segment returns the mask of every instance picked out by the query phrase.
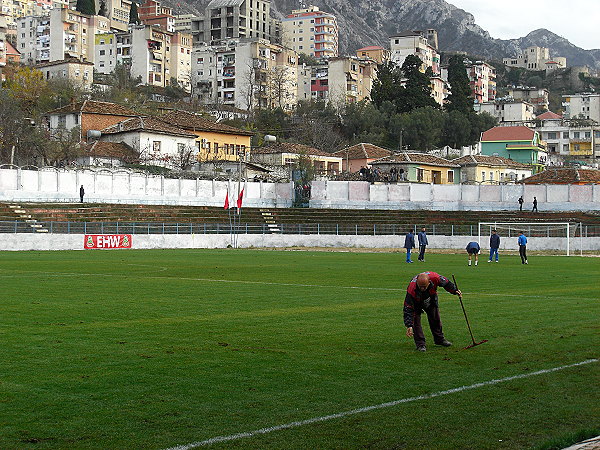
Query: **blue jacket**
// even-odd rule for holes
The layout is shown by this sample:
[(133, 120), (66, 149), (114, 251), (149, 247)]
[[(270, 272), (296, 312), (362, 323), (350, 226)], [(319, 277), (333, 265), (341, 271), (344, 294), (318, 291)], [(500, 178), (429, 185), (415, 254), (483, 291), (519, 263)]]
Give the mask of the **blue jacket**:
[(418, 239), (419, 245), (428, 245), (428, 240), (425, 232), (419, 232), (418, 235)]
[(496, 234), (492, 234), (490, 237), (490, 248), (494, 249), (498, 249), (500, 245), (500, 236)]
[(405, 239), (404, 248), (409, 249), (415, 248), (415, 243), (414, 236), (412, 232), (410, 232), (406, 235)]
[(518, 238), (518, 245), (526, 245), (527, 243), (527, 239), (525, 235), (520, 235)]
[(469, 242), (469, 243), (466, 248), (466, 251), (469, 253), (477, 253), (480, 251), (480, 247), (478, 243), (473, 241), (474, 242)]

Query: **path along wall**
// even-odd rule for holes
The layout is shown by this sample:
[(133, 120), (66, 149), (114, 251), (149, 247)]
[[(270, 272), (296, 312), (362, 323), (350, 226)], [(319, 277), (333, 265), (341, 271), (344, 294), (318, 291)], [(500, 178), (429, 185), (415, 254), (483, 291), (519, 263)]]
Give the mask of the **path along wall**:
[[(524, 209), (531, 209), (533, 197), (537, 197), (539, 211), (600, 210), (600, 185), (440, 185), (411, 183), (393, 184), (371, 184), (367, 182), (327, 181), (313, 181), (312, 186), (310, 206), (316, 208), (468, 210), (505, 210), (518, 208), (517, 199), (522, 195), (525, 201)], [(79, 201), (79, 186), (84, 185), (86, 202), (169, 204), (213, 206), (223, 206), (227, 190), (231, 201), (238, 193), (238, 183), (229, 181), (174, 179), (137, 173), (79, 170), (25, 170), (0, 168), (0, 201), (8, 202), (17, 201)], [(283, 208), (292, 207), (294, 191), (292, 183), (248, 182), (244, 191), (244, 205), (250, 207)]]
[[(263, 235), (251, 234), (239, 234), (237, 247), (246, 248), (322, 247), (327, 248), (390, 248), (403, 250), (404, 236), (322, 235), (285, 235), (267, 234)], [(0, 250), (18, 251), (25, 250), (84, 250), (86, 241), (85, 235), (65, 234), (17, 234), (1, 233), (0, 238)], [(231, 242), (230, 235), (130, 235), (131, 249), (199, 248), (226, 248)], [(477, 241), (477, 236), (429, 236), (430, 249), (442, 248), (463, 251), (469, 241)], [(528, 250), (566, 250), (566, 238), (529, 238)], [(600, 237), (581, 239), (577, 237), (570, 240), (570, 252), (576, 255), (581, 249), (600, 251)], [(516, 238), (502, 238), (500, 251), (517, 249)], [(489, 250), (487, 237), (481, 241), (483, 260)]]

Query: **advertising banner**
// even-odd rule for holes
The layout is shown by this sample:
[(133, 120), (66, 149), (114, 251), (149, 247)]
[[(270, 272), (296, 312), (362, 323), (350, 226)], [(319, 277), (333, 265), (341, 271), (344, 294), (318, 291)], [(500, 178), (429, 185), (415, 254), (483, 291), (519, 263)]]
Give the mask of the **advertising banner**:
[(117, 235), (85, 235), (84, 244), (84, 249), (117, 249), (119, 248), (128, 249), (132, 247), (132, 235), (119, 234)]

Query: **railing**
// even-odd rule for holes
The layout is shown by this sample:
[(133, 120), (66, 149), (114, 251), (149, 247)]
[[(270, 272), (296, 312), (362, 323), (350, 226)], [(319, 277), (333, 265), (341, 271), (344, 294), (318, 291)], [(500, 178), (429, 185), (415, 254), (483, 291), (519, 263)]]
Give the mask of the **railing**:
[[(233, 232), (241, 234), (340, 235), (362, 235), (385, 236), (393, 235), (404, 236), (408, 230), (419, 231), (422, 225), (408, 224), (366, 224), (326, 223), (294, 224), (282, 223), (271, 225), (250, 222), (234, 225), (227, 223), (188, 223), (140, 222), (65, 222), (50, 221), (37, 223), (50, 233), (59, 234), (229, 234)], [(434, 224), (427, 227), (427, 236), (476, 236), (478, 232), (478, 224), (455, 225), (447, 224)], [(0, 233), (37, 233), (36, 228), (32, 228), (29, 223), (18, 221), (0, 221)], [(529, 237), (566, 237), (566, 230), (553, 227), (545, 227), (541, 224), (525, 233)], [(575, 231), (575, 236), (592, 237), (600, 237), (600, 225), (583, 225)], [(515, 237), (519, 233), (507, 231), (508, 235), (502, 235), (506, 238)]]

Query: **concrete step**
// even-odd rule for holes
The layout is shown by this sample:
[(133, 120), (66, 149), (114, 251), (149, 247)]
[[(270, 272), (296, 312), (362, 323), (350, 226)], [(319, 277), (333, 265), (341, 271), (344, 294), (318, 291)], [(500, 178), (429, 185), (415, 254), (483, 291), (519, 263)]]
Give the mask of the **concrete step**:
[(21, 208), (20, 205), (9, 205), (8, 207), (12, 209), (16, 209)]
[(48, 233), (49, 231), (49, 230), (41, 228), (39, 229), (34, 230), (39, 233)]
[(25, 214), (26, 212), (25, 210), (19, 209), (14, 209), (14, 213), (19, 214)]
[(43, 227), (43, 225), (39, 224), (29, 224), (30, 227), (39, 229)]

